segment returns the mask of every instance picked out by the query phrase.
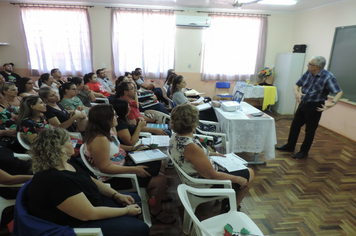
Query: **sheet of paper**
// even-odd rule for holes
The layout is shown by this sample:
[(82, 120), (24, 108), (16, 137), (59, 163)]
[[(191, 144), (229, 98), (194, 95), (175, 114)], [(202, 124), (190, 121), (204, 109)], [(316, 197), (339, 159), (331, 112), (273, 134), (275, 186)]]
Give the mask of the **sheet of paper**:
[(196, 106), (200, 112), (201, 111), (206, 110), (211, 108), (211, 105), (208, 103), (204, 103), (206, 104), (203, 104)]
[(185, 91), (185, 94), (188, 95), (194, 94), (198, 94), (199, 92), (194, 89), (192, 89), (188, 91)]
[(170, 138), (168, 135), (152, 135), (151, 138), (151, 143), (158, 144), (158, 147), (167, 147), (169, 146), (169, 142)]
[(150, 145), (151, 143), (151, 138), (142, 138), (142, 144), (146, 145)]
[(142, 144), (147, 145), (154, 144), (158, 144), (158, 147), (168, 147), (169, 145), (169, 141), (170, 139), (168, 135), (152, 135), (151, 138), (142, 138)]
[(243, 159), (232, 153), (224, 155), (227, 157), (215, 156), (211, 156), (211, 160), (212, 158), (216, 163), (225, 168), (230, 172), (239, 170), (246, 169), (247, 167), (247, 162)]
[(194, 103), (199, 103), (203, 101), (204, 101), (205, 98), (204, 97), (200, 97), (197, 101), (194, 101)]

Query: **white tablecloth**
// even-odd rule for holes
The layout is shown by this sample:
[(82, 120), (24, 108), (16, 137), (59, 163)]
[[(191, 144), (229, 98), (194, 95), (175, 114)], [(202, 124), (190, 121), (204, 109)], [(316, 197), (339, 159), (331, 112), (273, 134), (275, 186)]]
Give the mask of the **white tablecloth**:
[(246, 102), (241, 102), (241, 108), (243, 110), (232, 112), (225, 112), (220, 108), (214, 108), (221, 128), (222, 132), (227, 134), (227, 138), (230, 144), (231, 152), (243, 152), (264, 153), (266, 160), (269, 160), (275, 158), (275, 144), (277, 143), (276, 136), (275, 122), (273, 117), (265, 118), (257, 117), (253, 118), (249, 118), (246, 114), (261, 112)]
[[(264, 94), (265, 88), (262, 86), (256, 85), (258, 86), (249, 85), (245, 82), (237, 82), (233, 90), (233, 93), (231, 94), (235, 94), (236, 91), (240, 91), (240, 92), (244, 93), (244, 98), (264, 98)], [(279, 101), (278, 100), (277, 92), (276, 90), (276, 95), (275, 102)]]

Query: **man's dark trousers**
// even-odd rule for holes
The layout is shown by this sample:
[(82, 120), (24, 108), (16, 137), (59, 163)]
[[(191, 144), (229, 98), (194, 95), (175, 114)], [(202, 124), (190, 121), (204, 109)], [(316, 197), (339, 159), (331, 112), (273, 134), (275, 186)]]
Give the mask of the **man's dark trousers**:
[(306, 102), (302, 101), (299, 105), (292, 123), (288, 140), (287, 146), (294, 149), (296, 145), (300, 131), (301, 127), (305, 124), (306, 125), (305, 134), (305, 138), (301, 147), (300, 151), (304, 153), (304, 154), (308, 154), (314, 138), (315, 132), (318, 126), (319, 121), (321, 117), (322, 112), (316, 110), (318, 107), (322, 108), (322, 104), (326, 104), (324, 101), (320, 102)]

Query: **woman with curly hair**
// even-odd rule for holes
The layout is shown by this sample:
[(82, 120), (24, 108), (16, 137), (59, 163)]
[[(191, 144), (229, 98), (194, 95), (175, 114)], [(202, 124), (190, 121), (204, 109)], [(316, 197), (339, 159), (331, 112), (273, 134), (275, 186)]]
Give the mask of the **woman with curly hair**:
[(134, 202), (141, 201), (137, 194), (124, 195), (93, 178), (73, 160), (69, 160), (74, 151), (73, 146), (69, 134), (66, 130), (58, 128), (51, 128), (40, 132), (32, 144), (30, 151), (33, 162), (33, 170), (35, 174), (28, 186), (27, 193), (28, 199), (27, 203), (29, 214), (42, 219), (61, 225), (68, 225), (72, 227), (87, 228), (100, 228), (105, 236), (128, 235), (149, 235), (149, 227), (142, 221), (134, 217), (141, 213), (141, 207)]
[[(189, 104), (185, 104), (175, 107), (172, 111), (170, 124), (172, 129), (176, 134), (172, 135), (171, 140), (170, 138), (169, 152), (171, 156), (180, 167), (190, 176), (196, 178), (203, 178), (221, 180), (229, 180), (232, 182), (232, 186), (236, 193), (236, 198), (237, 206), (239, 206), (242, 200), (249, 190), (252, 184), (254, 177), (254, 171), (249, 168), (240, 171), (228, 172), (225, 170), (220, 170), (217, 165), (210, 160), (210, 156), (222, 156), (221, 154), (207, 151), (193, 136), (193, 132), (194, 132), (199, 123), (199, 112), (197, 108)], [(222, 204), (222, 210), (225, 211), (229, 209), (228, 202), (225, 198)], [(194, 187), (212, 187), (208, 186), (197, 185), (193, 183), (188, 184)]]

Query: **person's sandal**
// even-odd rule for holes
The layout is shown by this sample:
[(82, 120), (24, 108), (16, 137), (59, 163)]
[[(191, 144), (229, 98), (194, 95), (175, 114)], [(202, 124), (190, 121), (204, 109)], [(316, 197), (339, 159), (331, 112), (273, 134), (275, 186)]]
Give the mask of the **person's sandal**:
[(161, 210), (158, 214), (154, 215), (155, 214), (150, 213), (152, 218), (159, 222), (166, 224), (172, 224), (176, 222), (176, 220), (173, 216), (166, 213)]

